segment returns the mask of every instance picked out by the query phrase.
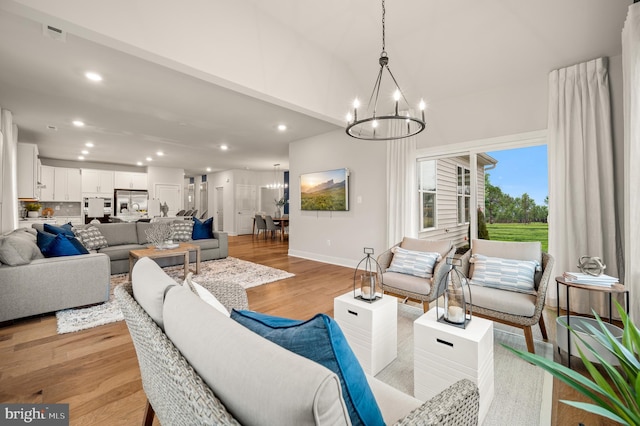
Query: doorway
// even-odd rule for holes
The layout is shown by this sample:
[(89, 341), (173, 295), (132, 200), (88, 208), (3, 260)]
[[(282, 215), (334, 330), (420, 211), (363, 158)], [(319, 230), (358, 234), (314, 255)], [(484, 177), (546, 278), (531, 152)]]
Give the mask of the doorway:
[(204, 219), (209, 218), (208, 211), (208, 189), (207, 182), (201, 182), (199, 186), (199, 210)]
[(215, 224), (216, 230), (220, 232), (224, 232), (224, 187), (216, 187), (215, 194), (216, 217)]
[(235, 202), (237, 211), (236, 222), (236, 226), (237, 235), (251, 234), (253, 231), (253, 223), (257, 205), (257, 187), (254, 185), (238, 184), (236, 187), (236, 193)]

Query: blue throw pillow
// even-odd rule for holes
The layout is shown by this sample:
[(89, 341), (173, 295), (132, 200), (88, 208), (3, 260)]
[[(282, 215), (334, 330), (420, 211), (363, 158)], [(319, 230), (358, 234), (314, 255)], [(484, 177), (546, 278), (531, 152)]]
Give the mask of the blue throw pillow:
[(202, 222), (198, 219), (194, 217), (193, 220), (194, 224), (192, 234), (192, 240), (204, 239), (208, 239), (213, 238), (213, 217), (210, 218)]
[(62, 234), (73, 237), (75, 235), (72, 230), (72, 226), (70, 223), (64, 224), (60, 226), (56, 226), (46, 223), (45, 222), (43, 229), (47, 232), (57, 235), (58, 234)]
[(71, 237), (63, 234), (59, 234), (55, 235), (46, 233), (38, 232), (37, 243), (43, 255), (48, 258), (51, 257), (72, 256), (84, 254), (89, 254), (87, 250), (75, 237)]
[(239, 311), (233, 310), (230, 317), (251, 330), (271, 341), (297, 354), (319, 363), (337, 374), (341, 383), (343, 396), (353, 425), (385, 425), (377, 403), (368, 383), (364, 372), (337, 323), (327, 315), (319, 314), (306, 321), (295, 320), (271, 316), (250, 311)]
[(46, 247), (52, 243), (56, 236), (56, 234), (54, 234), (47, 232), (43, 232), (39, 230), (37, 230), (37, 238), (36, 243), (42, 253), (46, 248)]

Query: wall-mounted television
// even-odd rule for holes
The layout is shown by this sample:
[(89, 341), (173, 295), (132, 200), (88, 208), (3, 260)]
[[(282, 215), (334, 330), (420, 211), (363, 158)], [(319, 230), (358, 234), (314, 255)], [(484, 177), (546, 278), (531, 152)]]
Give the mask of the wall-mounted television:
[(343, 168), (332, 170), (303, 174), (300, 177), (301, 199), (301, 210), (305, 211), (345, 211), (349, 210), (349, 169)]

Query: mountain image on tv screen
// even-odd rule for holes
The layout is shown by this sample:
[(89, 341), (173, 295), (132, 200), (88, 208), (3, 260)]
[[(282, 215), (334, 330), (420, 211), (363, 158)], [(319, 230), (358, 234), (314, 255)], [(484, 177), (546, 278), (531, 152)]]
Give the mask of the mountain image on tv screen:
[(338, 169), (326, 171), (306, 174), (301, 175), (301, 210), (311, 210), (342, 211), (348, 210), (348, 181), (349, 173), (348, 169)]

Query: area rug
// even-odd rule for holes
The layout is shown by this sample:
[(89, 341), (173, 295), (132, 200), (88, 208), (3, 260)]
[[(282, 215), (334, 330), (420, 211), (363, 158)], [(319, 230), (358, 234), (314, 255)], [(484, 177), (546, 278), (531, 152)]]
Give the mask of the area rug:
[[(193, 281), (200, 283), (205, 282), (211, 283), (218, 281), (232, 282), (242, 285), (245, 289), (295, 276), (294, 274), (278, 269), (231, 257), (223, 259), (206, 261), (201, 263), (200, 274), (194, 275)], [(111, 285), (110, 300), (106, 303), (86, 308), (61, 310), (56, 313), (58, 334), (70, 333), (114, 322), (124, 320), (116, 301), (113, 298), (113, 290), (116, 286), (129, 281), (128, 274), (118, 274), (111, 276)], [(183, 282), (184, 267), (180, 265), (163, 268), (165, 272), (179, 283)]]
[[(522, 360), (504, 348), (502, 343), (515, 348), (526, 350), (526, 344), (523, 336), (494, 327), (494, 383), (495, 391), (492, 403), (482, 425), (490, 426), (516, 425), (521, 426), (550, 424), (551, 418), (552, 376), (541, 369)], [(421, 308), (400, 304), (398, 308), (398, 357), (384, 369), (376, 375), (378, 379), (412, 396), (414, 389), (413, 364), (413, 322), (424, 313)], [(536, 353), (553, 360), (553, 346), (548, 343), (535, 340)]]

